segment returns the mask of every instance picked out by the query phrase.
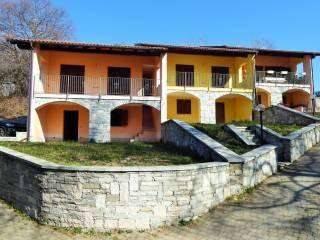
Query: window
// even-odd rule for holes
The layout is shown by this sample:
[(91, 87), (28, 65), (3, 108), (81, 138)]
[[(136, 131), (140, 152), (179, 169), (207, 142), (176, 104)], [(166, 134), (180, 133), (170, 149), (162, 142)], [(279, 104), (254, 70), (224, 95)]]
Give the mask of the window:
[(191, 100), (189, 99), (178, 99), (177, 102), (177, 114), (191, 114)]
[(225, 86), (229, 80), (229, 68), (227, 67), (221, 67), (213, 66), (211, 70), (212, 72), (212, 86), (215, 87), (225, 87)]
[(130, 93), (130, 84), (131, 72), (130, 68), (120, 67), (108, 67), (108, 95), (129, 95)]
[(79, 65), (63, 65), (63, 63), (60, 67), (60, 93), (82, 94), (84, 93), (84, 82), (85, 70), (85, 66)]
[(128, 124), (128, 110), (120, 109), (116, 109), (111, 112), (111, 126), (127, 126)]
[(176, 86), (194, 86), (194, 66), (192, 65), (176, 65)]

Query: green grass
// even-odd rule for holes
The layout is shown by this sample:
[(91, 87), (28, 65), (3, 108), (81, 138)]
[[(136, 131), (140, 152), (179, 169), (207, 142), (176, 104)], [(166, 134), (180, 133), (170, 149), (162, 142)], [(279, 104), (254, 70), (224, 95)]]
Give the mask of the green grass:
[(194, 127), (203, 132), (226, 147), (238, 154), (243, 154), (255, 148), (251, 146), (248, 146), (237, 139), (232, 135), (226, 131), (224, 129), (222, 124), (204, 124), (196, 123), (198, 124), (193, 124)]
[[(266, 127), (282, 135), (282, 136), (286, 136), (289, 134), (302, 128), (304, 126), (301, 126), (293, 124), (289, 125), (290, 124), (265, 124)], [(239, 122), (234, 122), (233, 124), (240, 126), (250, 126), (255, 125), (260, 123), (256, 121), (241, 121)]]
[(144, 143), (140, 142), (130, 143), (114, 143), (98, 144), (92, 143), (84, 144), (73, 142), (62, 142), (40, 143), (4, 142), (0, 142), (0, 146), (8, 147), (14, 150), (34, 156), (63, 165), (75, 165), (90, 166), (94, 165), (109, 166), (139, 166), (162, 165), (171, 165), (190, 164), (203, 161), (186, 150), (169, 145), (160, 143)]

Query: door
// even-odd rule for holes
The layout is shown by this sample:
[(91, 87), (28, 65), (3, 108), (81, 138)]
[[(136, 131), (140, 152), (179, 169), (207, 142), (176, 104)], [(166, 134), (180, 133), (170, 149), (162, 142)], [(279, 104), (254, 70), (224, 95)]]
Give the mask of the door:
[(131, 84), (130, 81), (131, 76), (131, 72), (130, 68), (120, 67), (108, 67), (108, 95), (130, 95)]
[(143, 89), (143, 96), (153, 96), (153, 91), (155, 87), (155, 78), (154, 80), (155, 73), (153, 68), (146, 68), (144, 69), (143, 70), (143, 81), (142, 85)]
[(152, 108), (149, 106), (147, 106), (143, 105), (143, 114), (142, 123), (143, 129), (153, 129), (154, 127), (153, 115)]
[(79, 94), (83, 94), (84, 92), (84, 82), (85, 70), (85, 66), (79, 65), (61, 65), (60, 70), (60, 93)]
[(79, 116), (78, 111), (64, 111), (64, 125), (63, 140), (66, 141), (78, 141), (78, 124)]
[(224, 103), (216, 102), (216, 122), (217, 124), (221, 123), (225, 123), (225, 108)]

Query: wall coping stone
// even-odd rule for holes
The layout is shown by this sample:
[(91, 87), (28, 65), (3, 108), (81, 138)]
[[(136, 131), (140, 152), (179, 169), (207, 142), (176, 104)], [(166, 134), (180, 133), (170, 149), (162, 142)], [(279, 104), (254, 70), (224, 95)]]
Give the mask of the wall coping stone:
[(272, 150), (277, 149), (277, 146), (270, 144), (265, 144), (248, 152), (241, 155), (245, 160), (245, 162), (247, 162), (255, 160), (256, 158), (269, 152)]
[(157, 166), (150, 166), (134, 167), (136, 166), (128, 167), (115, 167), (93, 166), (66, 166), (47, 161), (30, 155), (18, 152), (14, 150), (3, 147), (0, 146), (0, 152), (13, 157), (20, 161), (24, 162), (31, 165), (41, 169), (48, 170), (56, 171), (79, 172), (113, 172), (117, 173), (134, 172), (151, 172), (178, 171), (193, 170), (210, 168), (215, 167), (223, 167), (228, 166), (228, 162), (212, 162), (202, 163), (183, 165)]
[(284, 106), (280, 104), (276, 105), (272, 105), (271, 108), (273, 107), (277, 107), (286, 111), (297, 114), (306, 118), (312, 119), (312, 120), (316, 121), (320, 121), (320, 118), (316, 117), (313, 116), (299, 111), (288, 107)]
[(169, 122), (173, 122), (179, 126), (180, 128), (189, 133), (198, 140), (207, 146), (212, 150), (218, 155), (230, 163), (237, 162), (244, 162), (244, 159), (240, 156), (231, 150), (227, 148), (220, 143), (216, 141), (210, 137), (206, 134), (198, 130), (192, 126), (182, 121), (174, 119), (167, 121)]

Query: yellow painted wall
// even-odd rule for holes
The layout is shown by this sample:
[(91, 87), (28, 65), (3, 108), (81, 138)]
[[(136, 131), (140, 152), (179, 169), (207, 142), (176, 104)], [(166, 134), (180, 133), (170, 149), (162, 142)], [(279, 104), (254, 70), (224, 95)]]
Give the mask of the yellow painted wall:
[(252, 102), (244, 97), (237, 96), (233, 97), (228, 96), (226, 97), (222, 97), (215, 101), (224, 103), (225, 107), (225, 122), (228, 123), (233, 121), (250, 120), (251, 120), (252, 116)]
[[(253, 84), (252, 79), (252, 72), (253, 66), (251, 57), (246, 58), (236, 57), (226, 57), (214, 56), (198, 55), (178, 54), (168, 53), (168, 86), (176, 86), (176, 64), (190, 65), (194, 65), (194, 70), (195, 78), (194, 76), (195, 87), (211, 87), (211, 66), (218, 66), (229, 67), (229, 72), (232, 76), (230, 85), (224, 87), (232, 87), (252, 89)], [(242, 79), (241, 68), (244, 64), (247, 70), (247, 79)]]
[(38, 110), (37, 111), (45, 138), (47, 140), (63, 140), (64, 112), (66, 110), (72, 110), (79, 111), (78, 135), (80, 141), (88, 141), (89, 125), (89, 111), (81, 106), (74, 104), (50, 104), (43, 107)]
[[(200, 102), (198, 98), (189, 94), (183, 93), (172, 93), (167, 96), (167, 102), (168, 110), (167, 108), (168, 119), (176, 119), (190, 123), (196, 123), (200, 122)], [(191, 114), (177, 114), (177, 99), (190, 99), (191, 101)]]
[[(44, 75), (50, 75), (50, 85), (46, 88), (55, 89), (55, 92), (59, 92), (60, 86), (60, 64), (81, 65), (85, 65), (85, 93), (90, 94), (95, 94), (99, 93), (99, 88), (100, 82), (97, 78), (107, 78), (108, 67), (127, 67), (131, 68), (131, 78), (142, 78), (143, 68), (145, 66), (153, 66), (156, 72), (160, 67), (160, 58), (151, 56), (130, 56), (107, 54), (72, 53), (68, 52), (50, 51), (40, 51), (39, 55), (41, 74)], [(102, 88), (106, 91), (106, 80), (101, 83)]]

